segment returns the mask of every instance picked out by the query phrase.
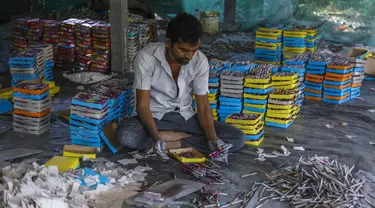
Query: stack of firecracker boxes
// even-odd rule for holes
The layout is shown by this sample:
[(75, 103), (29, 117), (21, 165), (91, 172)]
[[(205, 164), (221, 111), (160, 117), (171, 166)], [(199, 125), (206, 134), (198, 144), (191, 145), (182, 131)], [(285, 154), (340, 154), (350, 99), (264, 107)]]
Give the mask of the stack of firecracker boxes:
[(306, 50), (306, 32), (302, 31), (289, 30), (285, 30), (284, 32), (283, 30), (283, 56), (284, 60), (286, 60), (297, 56), (303, 54)]
[(41, 79), (42, 77), (40, 66), (40, 62), (43, 62), (43, 50), (37, 49), (25, 49), (25, 50), (13, 52), (10, 56), (9, 63), (10, 71), (12, 78), (12, 83), (11, 81), (12, 86), (14, 86), (25, 80), (32, 80)]
[(326, 72), (326, 68), (329, 61), (330, 60), (326, 58), (321, 55), (322, 54), (313, 53), (309, 59), (309, 60), (306, 67), (305, 88), (305, 98), (309, 100), (322, 101), (323, 95), (323, 84), (324, 76)]
[(255, 57), (256, 63), (265, 64), (276, 64), (274, 65), (280, 64), (280, 63), (282, 59), (282, 30), (270, 28), (260, 28), (256, 33)]
[(335, 104), (341, 104), (349, 100), (350, 100), (351, 87), (352, 75), (352, 66), (350, 62), (346, 60), (335, 60), (328, 63), (325, 76), (324, 75), (323, 88), (324, 86), (323, 93), (323, 97), (322, 101)]
[(351, 92), (350, 99), (355, 99), (355, 98), (360, 96), (360, 88), (361, 88), (364, 77), (364, 72), (366, 61), (366, 60), (359, 59), (355, 58), (350, 58), (353, 67), (352, 70)]
[(283, 67), (281, 68), (281, 72), (294, 72), (298, 73), (298, 80), (296, 84), (297, 84), (298, 92), (297, 101), (296, 105), (302, 105), (302, 103), (304, 99), (304, 92), (305, 86), (304, 82), (306, 69), (305, 70), (305, 65), (311, 54), (307, 52), (303, 53), (303, 54), (290, 59), (285, 60), (284, 63)]
[(53, 49), (51, 44), (42, 44), (38, 45), (30, 46), (30, 48), (34, 48), (42, 50), (43, 58), (43, 62), (39, 63), (40, 64), (41, 72), (45, 71), (44, 72), (44, 76), (45, 80), (50, 81), (54, 80), (53, 79), (53, 68), (54, 64), (53, 59)]
[(300, 111), (300, 106), (296, 105), (298, 96), (298, 72), (279, 72), (272, 75), (272, 81), (274, 89), (270, 92), (268, 101), (266, 117), (266, 125), (281, 128), (286, 128), (290, 127), (298, 116)]
[(267, 103), (268, 95), (273, 89), (271, 78), (272, 69), (274, 68), (274, 65), (266, 64), (261, 64), (252, 68), (247, 76), (246, 75), (244, 86), (244, 108), (243, 113), (248, 114), (260, 114), (263, 121), (267, 108)]
[(220, 75), (220, 89), (219, 106), (218, 113), (220, 121), (224, 122), (226, 117), (232, 114), (237, 113), (241, 113), (243, 108), (243, 97), (244, 79), (247, 72), (250, 66), (246, 67), (238, 67), (234, 66), (230, 68), (223, 69)]
[(295, 27), (296, 32), (297, 31), (301, 31), (306, 33), (306, 51), (313, 52), (315, 52), (317, 49), (317, 28), (304, 26), (299, 26)]
[(210, 105), (214, 119), (214, 120), (218, 121), (219, 120), (218, 113), (218, 106), (219, 106), (218, 102), (219, 92), (220, 78), (221, 68), (211, 68), (209, 72), (209, 92), (208, 96)]
[(246, 144), (249, 145), (257, 146), (261, 144), (264, 139), (264, 121), (263, 123), (261, 114), (241, 114), (237, 113), (229, 116), (225, 119), (225, 122), (241, 130), (245, 135), (246, 140)]
[(32, 134), (36, 135), (40, 135), (46, 132), (50, 129), (50, 124), (51, 102), (49, 92), (49, 84), (25, 83), (20, 83), (13, 88), (14, 105), (13, 122), (13, 127), (14, 131)]
[(99, 151), (103, 149), (106, 144), (113, 153), (117, 152), (117, 150), (106, 137), (103, 131), (105, 125), (114, 120), (128, 117), (132, 113), (128, 111), (132, 108), (132, 86), (129, 84), (117, 79), (113, 79), (93, 86), (88, 90), (88, 93), (82, 92), (76, 95), (72, 100), (70, 119), (71, 140), (74, 145), (88, 146), (96, 148)]

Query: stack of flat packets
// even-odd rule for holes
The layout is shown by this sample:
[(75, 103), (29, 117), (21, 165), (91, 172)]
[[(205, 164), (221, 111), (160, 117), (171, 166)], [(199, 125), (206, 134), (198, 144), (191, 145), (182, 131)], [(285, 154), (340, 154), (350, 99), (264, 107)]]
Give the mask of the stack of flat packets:
[(220, 121), (225, 121), (226, 117), (234, 113), (241, 113), (243, 106), (243, 88), (244, 78), (246, 73), (245, 71), (237, 70), (233, 69), (225, 69), (221, 72), (220, 79), (220, 96), (219, 98), (220, 104), (218, 112)]
[(330, 62), (327, 66), (326, 72), (323, 83), (324, 88), (322, 101), (335, 104), (341, 104), (349, 100), (350, 100), (351, 87), (352, 73), (352, 66), (350, 62), (346, 60), (335, 60)]
[(104, 126), (108, 123), (109, 107), (110, 98), (101, 95), (85, 93), (82, 92), (76, 95), (72, 100), (70, 119), (70, 123), (71, 137), (72, 143), (76, 145), (88, 146), (96, 148), (99, 152), (104, 148), (105, 144), (102, 138), (104, 137), (103, 130)]
[(27, 80), (33, 80), (41, 78), (41, 73), (40, 68), (38, 63), (41, 59), (43, 62), (43, 57), (42, 50), (36, 49), (28, 49), (21, 51), (17, 51), (13, 53), (10, 55), (9, 64), (10, 70), (12, 77), (12, 86), (16, 86), (19, 82)]
[(225, 122), (237, 128), (242, 130), (244, 132), (246, 139), (246, 144), (251, 145), (257, 146), (261, 144), (264, 139), (264, 123), (261, 119), (261, 115), (259, 114), (232, 114), (226, 118)]
[(313, 53), (310, 58), (306, 67), (305, 90), (304, 94), (305, 94), (306, 99), (311, 100), (322, 101), (323, 93), (323, 84), (324, 76), (326, 72), (326, 67), (328, 63), (329, 59), (320, 54), (316, 53)]
[(42, 50), (43, 56), (43, 64), (41, 64), (40, 69), (41, 67), (41, 72), (44, 71), (44, 74), (45, 80), (50, 81), (54, 80), (53, 79), (53, 72), (52, 70), (54, 65), (53, 58), (53, 49), (51, 44), (42, 44), (40, 45), (31, 46), (29, 47), (34, 48)]
[(263, 119), (267, 109), (266, 109), (268, 94), (273, 90), (271, 78), (271, 73), (275, 65), (266, 64), (262, 64), (253, 68), (245, 78), (244, 89), (244, 106), (243, 113), (250, 114), (261, 114), (261, 118)]
[(217, 121), (219, 119), (218, 114), (218, 106), (219, 86), (221, 69), (219, 68), (211, 68), (209, 72), (209, 91), (208, 98), (209, 96), (209, 101), (212, 111), (214, 119), (215, 120)]
[(268, 102), (266, 118), (266, 125), (276, 127), (283, 128), (287, 128), (291, 126), (294, 121), (298, 116), (300, 111), (300, 106), (296, 105), (297, 100), (298, 96), (298, 90), (297, 86), (298, 82), (298, 74), (294, 72), (278, 72), (280, 73), (275, 73), (272, 77), (273, 84), (275, 89), (270, 93)]
[(13, 125), (14, 131), (39, 135), (44, 133), (50, 129), (50, 120), (51, 104), (49, 92), (49, 88), (48, 84), (21, 83), (13, 88), (14, 104)]

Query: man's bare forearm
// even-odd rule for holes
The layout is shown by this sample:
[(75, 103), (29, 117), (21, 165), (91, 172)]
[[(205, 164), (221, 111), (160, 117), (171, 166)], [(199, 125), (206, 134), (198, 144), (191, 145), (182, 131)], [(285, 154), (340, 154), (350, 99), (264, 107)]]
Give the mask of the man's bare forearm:
[(137, 107), (137, 112), (139, 119), (142, 124), (144, 128), (148, 134), (153, 140), (154, 141), (158, 141), (160, 137), (159, 132), (157, 128), (151, 112), (149, 109), (144, 108), (138, 109)]
[(215, 127), (214, 125), (214, 121), (211, 109), (209, 105), (207, 106), (201, 107), (201, 109), (198, 108), (198, 118), (203, 132), (208, 140), (213, 140), (217, 138)]

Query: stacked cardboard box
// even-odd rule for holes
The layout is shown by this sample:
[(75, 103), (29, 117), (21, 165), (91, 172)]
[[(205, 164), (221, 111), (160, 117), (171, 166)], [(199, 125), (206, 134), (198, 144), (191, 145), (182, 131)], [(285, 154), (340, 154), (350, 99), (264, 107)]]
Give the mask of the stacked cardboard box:
[(305, 92), (304, 92), (306, 99), (311, 100), (322, 101), (323, 93), (323, 84), (324, 76), (326, 72), (326, 67), (328, 63), (328, 61), (327, 57), (322, 56), (321, 54), (313, 53), (310, 58), (306, 67), (305, 89)]
[(88, 146), (97, 148), (99, 151), (103, 149), (105, 144), (103, 137), (104, 137), (103, 130), (104, 126), (108, 123), (109, 105), (110, 99), (107, 97), (95, 94), (83, 93), (78, 93), (72, 100), (70, 119), (70, 123), (71, 137), (72, 143), (76, 145)]
[(257, 146), (261, 144), (264, 139), (264, 123), (265, 122), (261, 121), (261, 114), (232, 114), (225, 119), (225, 122), (237, 128), (242, 130), (244, 132), (246, 139), (246, 144), (251, 145)]
[(302, 54), (306, 51), (306, 32), (301, 31), (297, 31), (287, 30), (283, 32), (283, 55), (284, 59), (289, 59)]
[(273, 90), (271, 78), (271, 73), (274, 66), (267, 64), (262, 64), (252, 68), (249, 72), (245, 79), (244, 88), (244, 108), (243, 113), (250, 114), (261, 114), (261, 118), (263, 119), (267, 109), (266, 107), (267, 105), (268, 94)]
[(107, 23), (102, 22), (98, 22), (92, 26), (93, 47), (92, 58), (92, 62), (91, 71), (102, 72), (107, 72), (110, 70), (111, 66), (110, 64), (111, 60), (111, 42), (110, 35), (111, 25)]
[(297, 100), (298, 96), (298, 73), (294, 72), (280, 72), (272, 75), (272, 79), (274, 87), (274, 90), (270, 93), (268, 103), (266, 117), (266, 125), (276, 127), (282, 128), (286, 128), (290, 127), (299, 114), (300, 106), (296, 105)]
[(269, 28), (260, 28), (256, 33), (255, 57), (256, 63), (261, 63), (278, 64), (281, 62), (282, 58), (282, 30)]
[(21, 83), (13, 88), (14, 96), (14, 104), (13, 125), (14, 131), (39, 135), (44, 133), (50, 129), (50, 122), (51, 104), (49, 92), (49, 86), (46, 84)]
[(352, 73), (352, 66), (350, 62), (346, 60), (335, 60), (330, 62), (327, 66), (326, 72), (323, 83), (324, 88), (323, 95), (323, 102), (326, 102), (336, 104), (340, 104), (350, 100), (351, 87)]
[(13, 52), (10, 56), (9, 62), (9, 66), (12, 77), (12, 86), (16, 85), (22, 81), (27, 80), (31, 80), (40, 79), (42, 75), (41, 72), (39, 64), (40, 60), (43, 62), (43, 50), (30, 48), (25, 50)]
[(220, 79), (220, 94), (219, 101), (220, 103), (218, 111), (220, 121), (225, 121), (226, 117), (234, 113), (241, 113), (243, 105), (243, 87), (244, 79), (246, 72), (240, 70), (236, 70), (236, 67), (231, 69), (225, 69), (221, 72)]

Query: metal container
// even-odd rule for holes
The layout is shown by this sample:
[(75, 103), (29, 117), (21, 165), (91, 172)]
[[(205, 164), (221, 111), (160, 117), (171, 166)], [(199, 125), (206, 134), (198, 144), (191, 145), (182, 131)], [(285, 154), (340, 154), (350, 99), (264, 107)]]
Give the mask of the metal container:
[(219, 13), (214, 11), (207, 11), (205, 12), (201, 12), (200, 15), (200, 20), (202, 27), (202, 29), (203, 33), (211, 35), (214, 35), (218, 33), (219, 29)]

